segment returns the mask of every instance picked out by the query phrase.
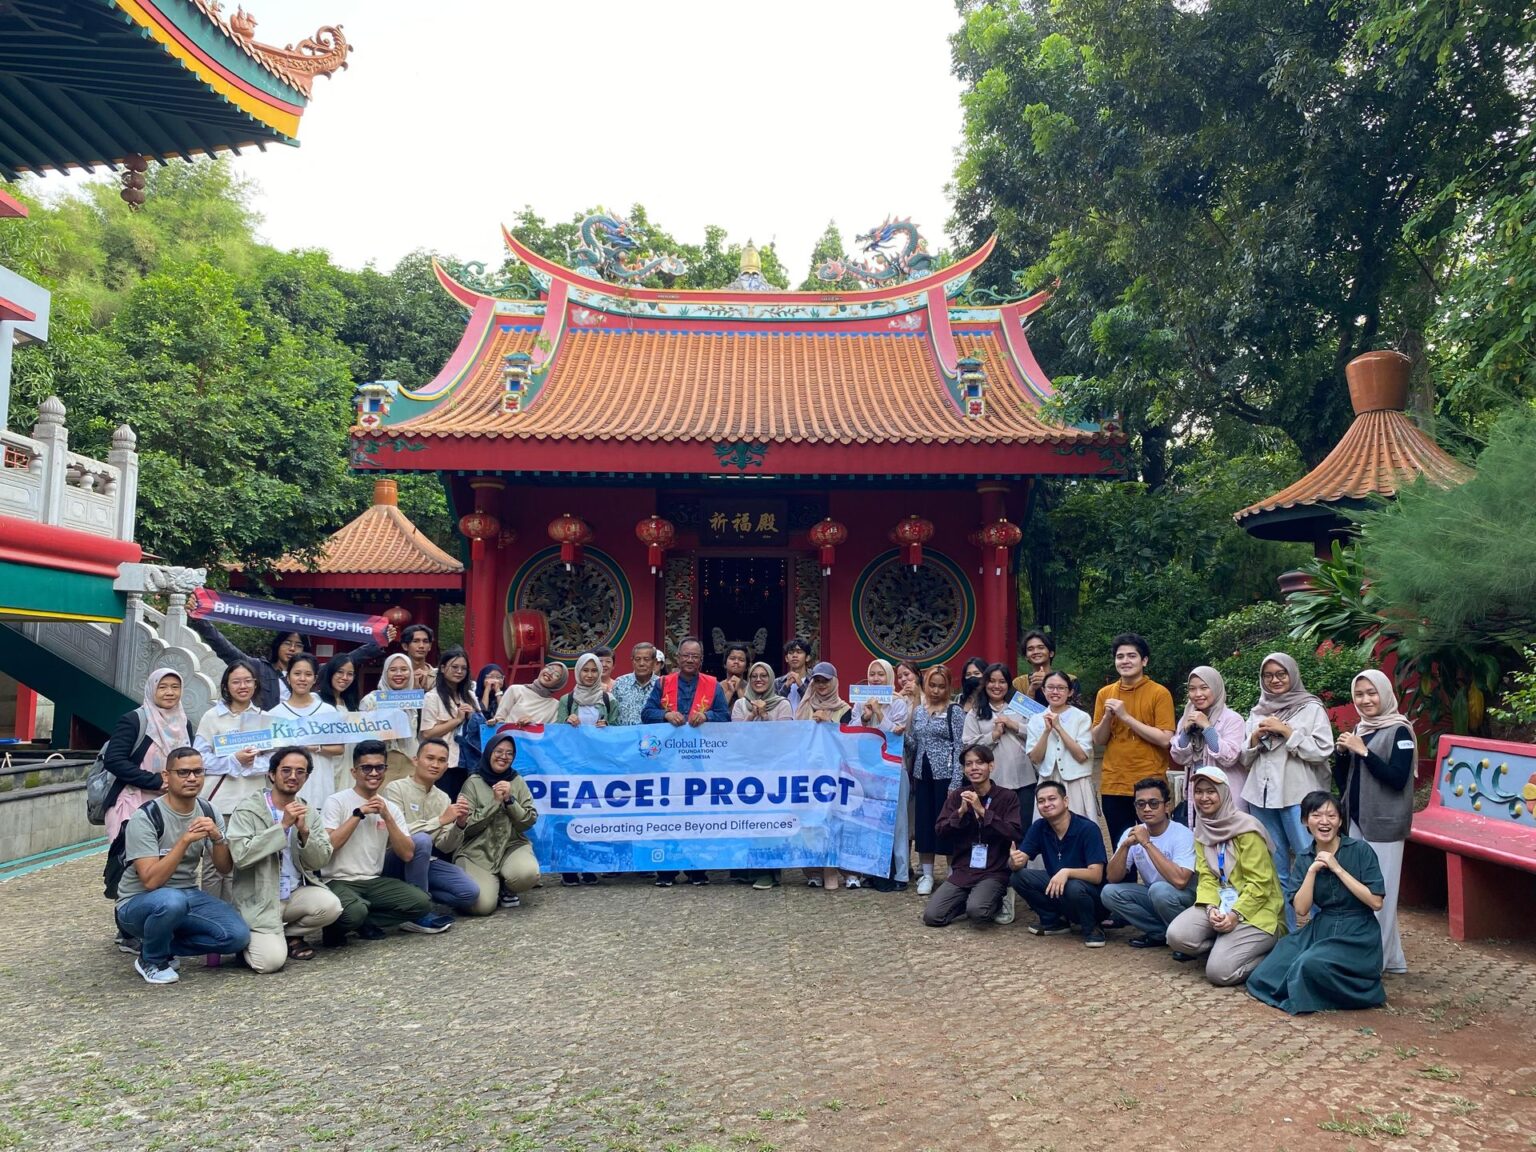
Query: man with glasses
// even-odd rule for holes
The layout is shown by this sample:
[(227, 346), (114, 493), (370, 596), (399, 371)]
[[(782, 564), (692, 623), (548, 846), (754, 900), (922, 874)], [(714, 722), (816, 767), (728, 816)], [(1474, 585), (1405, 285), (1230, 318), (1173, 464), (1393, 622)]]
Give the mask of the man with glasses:
[(1166, 928), (1178, 914), (1193, 905), (1196, 893), (1195, 849), (1192, 831), (1185, 825), (1171, 820), (1169, 787), (1164, 776), (1143, 778), (1135, 784), (1133, 799), (1138, 823), (1126, 831), (1106, 868), (1107, 882), (1100, 894), (1106, 911), (1140, 930), (1142, 934), (1128, 941), (1132, 948), (1153, 948), (1166, 946)]
[(383, 876), (386, 853), (391, 852), (408, 863), (416, 851), (403, 811), (380, 795), (387, 766), (387, 748), (382, 740), (364, 740), (353, 747), (353, 787), (336, 793), (324, 802), (322, 822), (332, 842), (332, 858), (326, 872), (329, 887), (342, 903), (342, 915), (323, 930), (322, 941), (329, 947), (345, 946), (347, 935), (354, 931), (364, 939), (381, 939), (389, 928), (399, 926), (410, 931), (433, 934), (447, 930), (453, 918), (432, 915), (429, 894), (403, 880)]
[(234, 904), (252, 931), (244, 959), (257, 974), (281, 971), (288, 959), (312, 959), (316, 951), (304, 940), (305, 934), (332, 925), (342, 914), (341, 901), (317, 875), (332, 859), (332, 845), (319, 814), (298, 795), (312, 770), (312, 757), (307, 748), (292, 746), (277, 749), (268, 757), (267, 788), (237, 803), (229, 818), (230, 849), (234, 865), (233, 890)]
[(199, 867), (206, 861), (224, 875), (233, 867), (222, 816), (198, 795), (204, 782), (203, 760), (194, 748), (182, 746), (168, 752), (162, 775), (163, 793), (136, 811), (125, 826), (124, 857), (126, 868), (119, 882), (116, 916), (120, 932), (139, 939), (142, 946), (134, 968), (148, 984), (173, 984), (179, 979), (177, 956), (236, 953), (246, 948), (251, 934), (235, 907), (200, 890), (197, 882)]

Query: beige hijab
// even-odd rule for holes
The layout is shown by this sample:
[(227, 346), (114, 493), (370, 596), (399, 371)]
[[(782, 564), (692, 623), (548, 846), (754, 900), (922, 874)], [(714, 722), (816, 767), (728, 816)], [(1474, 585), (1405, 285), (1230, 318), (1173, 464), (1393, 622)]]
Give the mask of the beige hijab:
[(839, 696), (838, 680), (834, 677), (825, 682), (825, 686), (819, 686), (816, 680), (810, 679), (796, 714), (796, 719), (803, 720), (814, 719), (813, 713), (817, 710), (838, 713), (847, 710), (848, 706)]
[[(1219, 872), (1218, 858), (1220, 847), (1245, 833), (1256, 832), (1261, 836), (1270, 852), (1274, 851), (1273, 841), (1264, 827), (1255, 817), (1237, 810), (1231, 796), (1228, 779), (1224, 771), (1213, 766), (1205, 766), (1197, 768), (1192, 779), (1190, 805), (1195, 812), (1193, 836), (1204, 848), (1207, 862), (1213, 872)], [(1201, 777), (1209, 779), (1216, 785), (1220, 796), (1220, 804), (1215, 814), (1208, 818), (1195, 809), (1192, 795), (1193, 780)]]

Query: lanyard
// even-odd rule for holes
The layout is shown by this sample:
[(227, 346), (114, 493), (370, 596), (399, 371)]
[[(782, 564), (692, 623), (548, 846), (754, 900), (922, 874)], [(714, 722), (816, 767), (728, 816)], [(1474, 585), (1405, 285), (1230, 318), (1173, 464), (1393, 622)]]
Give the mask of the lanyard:
[(1228, 886), (1225, 871), (1225, 861), (1226, 843), (1222, 843), (1218, 849), (1218, 864), (1219, 886), (1224, 888)]

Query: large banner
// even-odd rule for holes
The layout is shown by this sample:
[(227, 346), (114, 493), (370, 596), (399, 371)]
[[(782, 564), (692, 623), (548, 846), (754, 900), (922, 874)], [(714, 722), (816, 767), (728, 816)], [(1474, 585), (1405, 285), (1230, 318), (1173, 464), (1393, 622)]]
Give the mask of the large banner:
[(383, 615), (367, 616), (240, 596), (203, 587), (194, 590), (186, 611), (190, 617), (222, 623), (229, 623), (332, 639), (383, 644), (387, 642), (388, 621)]
[(541, 816), (530, 834), (544, 870), (602, 872), (835, 866), (853, 872), (886, 875), (891, 857), (902, 760), (899, 740), (876, 729), (807, 722), (707, 724), (698, 728), (661, 725), (606, 727), (554, 725), (516, 730), (516, 768), (525, 778)]
[(345, 712), (324, 718), (293, 718), (265, 713), (263, 728), (216, 735), (211, 743), (216, 753), (228, 755), (245, 748), (253, 748), (260, 751), (288, 745), (315, 746), (358, 743), (371, 739), (386, 740), (413, 737), (417, 733), (413, 722), (403, 709), (393, 708), (366, 712)]

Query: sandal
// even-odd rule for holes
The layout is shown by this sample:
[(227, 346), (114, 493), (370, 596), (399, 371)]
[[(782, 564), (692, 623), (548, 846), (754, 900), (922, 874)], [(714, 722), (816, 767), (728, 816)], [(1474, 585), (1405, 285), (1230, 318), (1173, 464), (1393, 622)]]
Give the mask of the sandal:
[(296, 960), (306, 960), (313, 959), (317, 951), (301, 937), (294, 937), (287, 940), (289, 958)]

